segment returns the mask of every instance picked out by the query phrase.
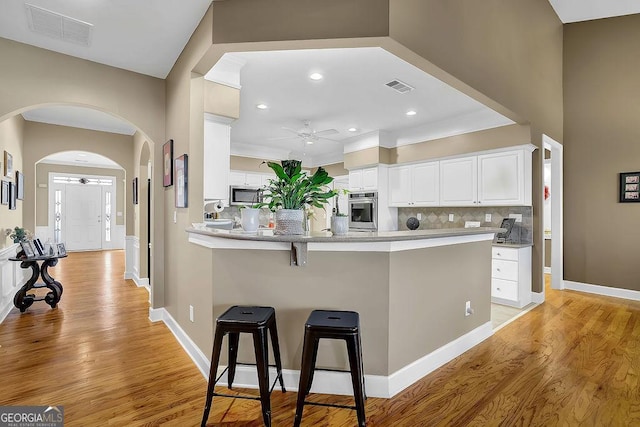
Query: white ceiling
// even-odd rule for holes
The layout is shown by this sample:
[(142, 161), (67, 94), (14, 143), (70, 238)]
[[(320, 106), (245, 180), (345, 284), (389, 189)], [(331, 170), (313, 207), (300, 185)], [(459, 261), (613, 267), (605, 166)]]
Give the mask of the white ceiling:
[[(330, 136), (349, 144), (351, 134), (345, 132), (346, 127), (357, 126), (360, 134), (377, 129), (385, 129), (401, 144), (500, 125), (502, 119), (492, 111), (443, 86), (439, 87), (434, 79), (417, 71), (380, 49), (376, 52), (358, 52), (356, 57), (342, 56), (340, 61), (332, 60), (325, 52), (279, 53), (276, 62), (271, 62), (268, 54), (238, 54), (247, 65), (242, 72), (242, 117), (233, 127), (234, 146), (240, 151), (244, 142), (257, 151), (265, 146), (266, 138), (289, 135), (281, 126), (298, 129), (303, 127), (302, 120), (311, 120), (316, 131), (332, 127), (341, 133)], [(29, 29), (26, 3), (22, 0), (0, 0), (0, 37), (6, 38), (73, 56), (164, 79), (210, 4), (211, 0), (174, 1), (170, 0), (27, 0), (30, 4), (92, 25), (90, 46), (83, 46), (44, 36)], [(128, 134), (134, 133), (131, 126), (113, 117), (78, 107), (49, 107), (25, 113), (24, 117), (29, 120)], [(640, 0), (549, 0), (563, 23), (640, 13)], [(398, 78), (418, 88), (408, 95), (395, 94), (380, 83), (387, 78)], [(333, 147), (339, 151), (340, 144), (323, 140), (306, 148), (305, 153), (319, 158), (331, 155), (315, 152), (316, 146)], [(318, 67), (326, 76), (323, 81), (310, 83), (306, 78), (310, 67)], [(271, 107), (265, 111), (255, 111), (255, 102), (269, 102)], [(418, 115), (411, 117), (402, 116), (406, 108), (416, 108)], [(272, 150), (280, 146), (280, 142), (268, 140)], [(300, 144), (293, 147), (283, 147), (283, 151), (300, 150)], [(268, 75), (254, 72), (257, 67), (268, 71)], [(288, 78), (276, 79), (279, 75), (287, 73)], [(309, 61), (311, 53), (317, 57)], [(367, 85), (363, 92), (359, 85)]]
[[(384, 131), (383, 146), (397, 146), (514, 123), (513, 122), (381, 48), (358, 48), (232, 53), (226, 54), (205, 78), (216, 80), (218, 64), (223, 67), (225, 81), (231, 80), (229, 63), (240, 65), (239, 82), (241, 86), (240, 119), (234, 122), (231, 129), (232, 153), (242, 154), (257, 148), (263, 153), (292, 151), (297, 158), (304, 154), (309, 165), (327, 164), (341, 161), (346, 146), (373, 132)], [(300, 131), (307, 120), (311, 122), (311, 129), (318, 131), (335, 128), (336, 133), (309, 145), (286, 128)], [(406, 93), (399, 93), (385, 84), (397, 78), (415, 89)], [(322, 73), (323, 79), (315, 81), (308, 77), (313, 72)], [(410, 117), (404, 113), (412, 109), (417, 113)], [(267, 104), (265, 111), (255, 107), (259, 104)], [(348, 132), (353, 127), (358, 131)], [(271, 139), (293, 137), (289, 139)]]
[(68, 151), (51, 155), (41, 160), (40, 163), (55, 164), (69, 165), (83, 167), (93, 167), (113, 169), (122, 169), (122, 167), (115, 162), (101, 155), (93, 153), (81, 151)]
[(568, 23), (598, 19), (634, 14), (640, 13), (640, 0), (549, 0), (557, 15), (563, 23)]

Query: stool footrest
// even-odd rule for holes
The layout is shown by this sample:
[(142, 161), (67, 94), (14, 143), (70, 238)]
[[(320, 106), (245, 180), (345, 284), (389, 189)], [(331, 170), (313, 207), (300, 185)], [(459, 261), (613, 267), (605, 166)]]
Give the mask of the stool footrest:
[[(241, 398), (247, 399), (260, 400), (260, 398), (235, 396), (231, 395), (226, 395), (213, 392), (213, 396), (217, 396)], [(274, 389), (276, 384), (281, 377), (282, 379), (282, 372), (278, 372), (270, 388), (269, 393), (271, 393)], [(228, 365), (220, 375), (216, 378), (214, 382), (214, 387), (222, 377), (228, 370)], [(249, 366), (257, 366), (254, 364), (240, 363), (236, 363), (236, 365)], [(273, 367), (277, 369), (277, 366), (269, 364), (268, 367)]]
[(304, 403), (306, 405), (320, 406), (327, 407), (337, 408), (355, 410), (357, 409), (356, 406), (352, 406), (335, 404), (324, 403), (314, 402), (310, 402), (305, 400)]

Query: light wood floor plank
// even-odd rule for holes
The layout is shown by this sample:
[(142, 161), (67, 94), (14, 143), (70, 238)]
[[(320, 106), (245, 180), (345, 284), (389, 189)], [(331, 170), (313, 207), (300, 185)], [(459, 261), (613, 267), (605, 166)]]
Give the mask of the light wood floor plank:
[[(148, 292), (123, 279), (124, 255), (122, 251), (72, 253), (52, 270), (52, 275), (64, 284), (64, 293), (58, 308), (54, 310), (39, 301), (22, 314), (15, 308), (0, 326), (0, 405), (64, 405), (66, 426), (199, 426), (203, 407), (206, 381), (166, 327), (148, 320)], [(366, 405), (368, 425), (373, 426), (623, 426), (640, 425), (640, 303), (570, 291), (559, 292), (546, 288), (546, 302), (501, 329), (490, 338), (421, 380), (392, 399), (368, 399)], [(209, 421), (210, 426), (240, 427), (262, 425), (259, 402), (246, 400), (215, 398)], [(302, 426), (353, 426), (357, 424), (354, 411), (306, 406)], [(282, 393), (276, 390), (272, 396), (273, 426), (291, 426), (295, 412), (296, 392)], [(311, 400), (351, 405), (352, 398), (343, 396), (311, 395)], [(229, 393), (256, 394), (257, 390), (234, 390)]]

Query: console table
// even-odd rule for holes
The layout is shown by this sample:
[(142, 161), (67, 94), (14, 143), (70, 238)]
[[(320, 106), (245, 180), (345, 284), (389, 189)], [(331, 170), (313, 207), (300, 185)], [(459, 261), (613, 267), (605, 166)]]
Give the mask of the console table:
[[(23, 312), (36, 301), (44, 301), (54, 309), (60, 300), (63, 292), (62, 284), (54, 279), (48, 272), (48, 268), (54, 266), (58, 263), (58, 259), (66, 257), (68, 255), (55, 255), (39, 256), (26, 258), (20, 256), (24, 252), (20, 252), (17, 257), (8, 259), (11, 261), (17, 261), (21, 262), (20, 267), (26, 269), (31, 267), (32, 275), (14, 296), (14, 306)], [(51, 290), (43, 297), (38, 297), (33, 293), (27, 294), (28, 291), (35, 288), (43, 288), (45, 287)], [(44, 283), (36, 283), (40, 275)]]

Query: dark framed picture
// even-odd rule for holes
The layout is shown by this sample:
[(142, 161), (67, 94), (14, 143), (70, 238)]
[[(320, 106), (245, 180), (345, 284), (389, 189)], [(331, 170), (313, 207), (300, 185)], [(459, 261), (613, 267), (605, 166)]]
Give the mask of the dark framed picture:
[(138, 204), (138, 177), (136, 177), (133, 179), (132, 186), (132, 198), (133, 204)]
[(169, 139), (163, 146), (163, 186), (166, 187), (173, 185), (173, 139)]
[(619, 194), (619, 202), (624, 203), (636, 203), (640, 202), (640, 172), (626, 172), (624, 173), (620, 173)]
[(13, 176), (13, 159), (11, 154), (5, 150), (4, 153), (4, 176), (8, 178), (12, 178)]
[(1, 182), (1, 186), (0, 195), (1, 202), (0, 204), (4, 205), (8, 205), (9, 201), (10, 183), (7, 181), (2, 180)]
[(41, 256), (45, 254), (44, 251), (44, 247), (40, 240), (41, 239), (35, 239), (33, 240), (34, 252), (35, 254)]
[(57, 247), (58, 256), (63, 256), (67, 254), (66, 251), (66, 249), (64, 243), (59, 243), (58, 242)]
[(188, 205), (188, 154), (184, 154), (175, 160), (175, 175), (176, 179), (175, 198), (175, 206), (178, 208), (186, 208)]
[(16, 196), (17, 194), (16, 187), (15, 183), (11, 182), (9, 182), (9, 209), (11, 210), (15, 210), (16, 208)]
[(16, 172), (16, 177), (17, 195), (17, 199), (19, 200), (23, 200), (24, 198), (24, 176), (21, 172), (17, 171)]
[(35, 255), (34, 249), (30, 241), (21, 241), (20, 244), (24, 253), (27, 258), (31, 258), (36, 256)]

